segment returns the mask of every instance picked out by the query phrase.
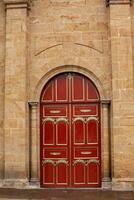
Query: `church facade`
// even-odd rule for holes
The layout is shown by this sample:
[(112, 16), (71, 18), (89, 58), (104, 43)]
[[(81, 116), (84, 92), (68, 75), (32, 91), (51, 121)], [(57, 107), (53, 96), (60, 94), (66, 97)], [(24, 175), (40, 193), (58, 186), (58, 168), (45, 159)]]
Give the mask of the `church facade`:
[(134, 3), (130, 0), (0, 0), (0, 187), (11, 187), (28, 188), (33, 187), (40, 188), (104, 188), (120, 190), (134, 190), (134, 49)]

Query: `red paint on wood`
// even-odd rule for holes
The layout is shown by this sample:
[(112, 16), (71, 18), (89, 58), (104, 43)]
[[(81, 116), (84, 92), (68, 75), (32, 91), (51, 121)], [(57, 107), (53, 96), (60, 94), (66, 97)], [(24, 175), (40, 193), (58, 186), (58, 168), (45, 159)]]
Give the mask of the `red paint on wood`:
[(100, 108), (99, 95), (97, 90), (93, 83), (90, 80), (83, 76), (78, 74), (72, 74), (70, 77), (70, 73), (66, 73), (58, 76), (53, 79), (46, 85), (42, 91), (41, 97), (40, 116), (41, 114), (40, 127), (41, 134), (40, 137), (40, 155), (41, 163), (40, 168), (40, 172), (41, 186), (49, 188), (50, 187), (97, 187), (101, 186), (101, 150), (100, 146), (101, 142), (100, 129)]

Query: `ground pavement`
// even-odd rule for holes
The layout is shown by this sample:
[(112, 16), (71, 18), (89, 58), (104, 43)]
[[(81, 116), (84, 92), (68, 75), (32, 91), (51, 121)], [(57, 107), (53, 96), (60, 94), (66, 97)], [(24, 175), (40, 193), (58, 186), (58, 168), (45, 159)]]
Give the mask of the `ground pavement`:
[(7, 199), (16, 200), (32, 200), (30, 199), (37, 200), (134, 200), (134, 192), (118, 191), (109, 191), (99, 190), (81, 189), (74, 190), (48, 189), (6, 189), (2, 189), (1, 187), (0, 192), (0, 200), (9, 200)]

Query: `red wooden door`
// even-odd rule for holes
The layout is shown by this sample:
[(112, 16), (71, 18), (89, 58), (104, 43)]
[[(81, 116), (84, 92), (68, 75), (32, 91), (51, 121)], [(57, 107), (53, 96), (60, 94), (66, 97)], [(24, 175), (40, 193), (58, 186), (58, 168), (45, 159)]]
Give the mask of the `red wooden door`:
[(41, 186), (44, 187), (99, 187), (101, 182), (101, 161), (100, 154), (101, 156), (100, 147), (100, 111), (99, 96), (97, 91), (95, 87), (92, 82), (85, 77), (78, 74), (73, 73), (73, 74), (68, 73), (66, 74), (62, 74), (56, 77), (50, 81), (44, 88), (42, 92), (41, 99), (41, 105), (40, 109), (41, 115), (41, 169), (40, 167), (41, 173)]

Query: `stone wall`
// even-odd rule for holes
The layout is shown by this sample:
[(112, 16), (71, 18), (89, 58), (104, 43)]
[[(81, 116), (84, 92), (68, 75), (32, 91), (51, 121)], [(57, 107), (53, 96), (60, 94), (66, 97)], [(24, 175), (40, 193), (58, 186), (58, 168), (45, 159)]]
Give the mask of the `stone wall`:
[(28, 126), (27, 121), (28, 117), (27, 108), (27, 6), (27, 2), (22, 3), (22, 1), (9, 1), (5, 0), (6, 8), (6, 49), (5, 72), (5, 94), (4, 125), (5, 135), (4, 139), (5, 143), (4, 148), (5, 146), (5, 179), (26, 179), (27, 181), (28, 175), (27, 161), (28, 153), (28, 132), (27, 134)]
[(121, 3), (118, 1), (114, 1), (110, 0), (110, 22), (111, 44), (111, 49), (112, 71), (112, 112), (113, 116), (112, 121), (112, 147), (113, 151), (112, 166), (113, 187), (117, 188), (118, 186), (123, 188), (124, 185), (133, 188), (134, 174), (133, 167), (134, 169), (134, 160), (132, 159), (134, 152), (133, 145), (134, 147), (134, 137), (133, 133), (134, 127), (134, 87), (133, 60), (132, 37), (132, 24), (131, 12), (130, 1), (125, 1)]
[(5, 59), (4, 61), (5, 55), (5, 15), (4, 4), (1, 0), (0, 2), (0, 179), (3, 178), (4, 174), (4, 142), (3, 133), (4, 111), (4, 67)]
[[(103, 180), (110, 181), (108, 178), (112, 177), (113, 189), (133, 189), (134, 185), (134, 161), (133, 157), (134, 151), (134, 138), (133, 134), (134, 130), (134, 75), (133, 66), (134, 56), (133, 52), (134, 44), (134, 10), (134, 5), (130, 6), (130, 0), (38, 0), (34, 1), (22, 0), (3, 0), (4, 4), (0, 0), (0, 106), (0, 178), (3, 178), (3, 171), (5, 171), (5, 180), (9, 180), (13, 183), (17, 180), (26, 182), (29, 180), (39, 181), (40, 177), (39, 168), (40, 163), (39, 150), (39, 107), (40, 93), (44, 85), (50, 78), (59, 73), (69, 71), (80, 72), (93, 80), (99, 90), (102, 102), (102, 174)], [(4, 44), (5, 32), (5, 19), (6, 21), (6, 45)], [(4, 118), (4, 138), (5, 146), (3, 141), (3, 133), (2, 129), (3, 123)], [(5, 80), (5, 102), (4, 99), (4, 78)], [(109, 100), (111, 100), (111, 107), (108, 106)], [(4, 61), (4, 51), (6, 56)], [(6, 151), (3, 153), (4, 146)], [(6, 63), (4, 70), (4, 62)]]
[[(110, 47), (108, 39), (108, 11), (106, 7), (105, 1), (101, 0), (87, 0), (89, 1), (83, 0), (45, 0), (47, 1), (38, 0), (33, 2), (30, 13), (30, 59), (29, 64), (30, 72), (29, 70), (30, 90), (30, 99), (34, 99), (33, 93), (36, 92), (36, 87), (44, 75), (52, 70), (54, 73), (55, 68), (62, 67), (60, 66), (70, 65), (70, 70), (74, 70), (73, 69), (72, 65), (79, 66), (83, 68), (87, 69), (92, 73), (99, 79), (103, 86), (106, 96), (109, 97), (111, 89), (111, 74), (110, 51)], [(62, 69), (64, 72), (64, 67)]]

